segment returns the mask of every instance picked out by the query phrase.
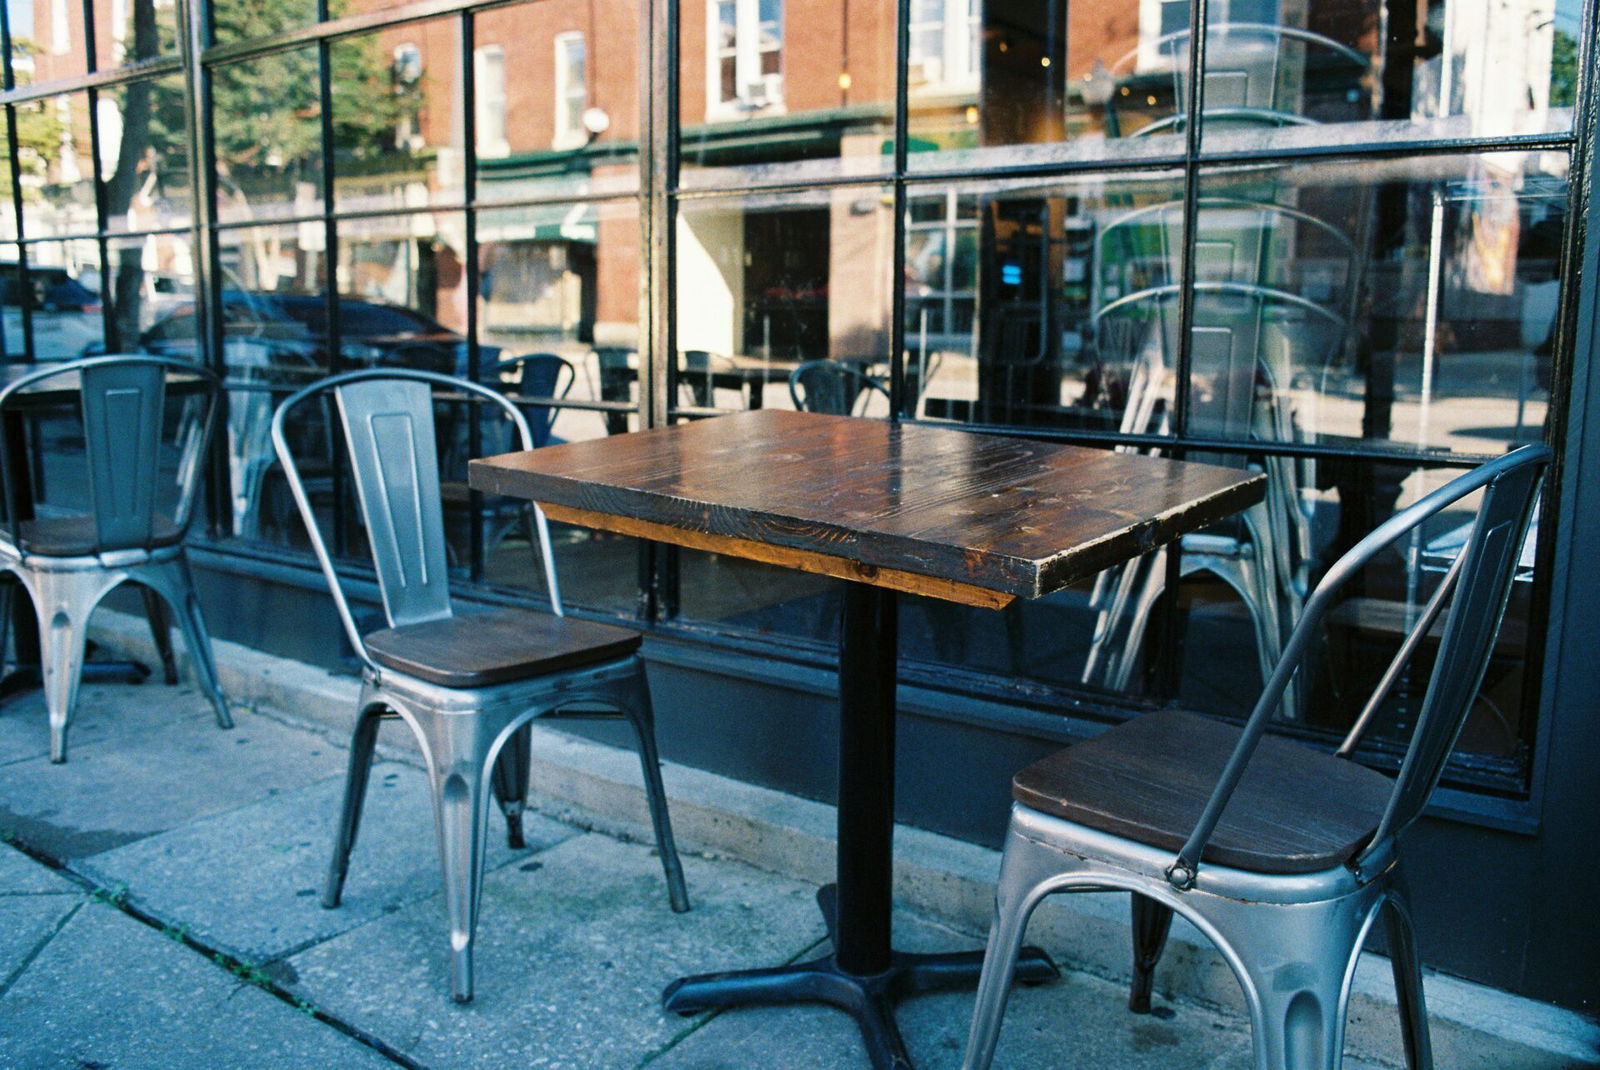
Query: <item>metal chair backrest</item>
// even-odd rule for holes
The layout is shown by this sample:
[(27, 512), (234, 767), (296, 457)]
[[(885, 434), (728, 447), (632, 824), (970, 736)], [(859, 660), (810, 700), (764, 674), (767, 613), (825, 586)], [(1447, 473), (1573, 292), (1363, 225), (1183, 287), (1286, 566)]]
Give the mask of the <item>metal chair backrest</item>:
[(790, 373), (789, 382), (791, 398), (797, 410), (838, 415), (850, 415), (862, 413), (873, 396), (880, 395), (887, 400), (888, 392), (877, 380), (856, 369), (832, 360), (813, 360), (802, 363)]
[[(1190, 370), (1196, 381), (1205, 380), (1210, 389), (1190, 392), (1188, 432), (1213, 437), (1279, 439), (1291, 434), (1286, 392), (1296, 372), (1311, 372), (1320, 378), (1342, 346), (1347, 325), (1343, 318), (1314, 302), (1269, 287), (1233, 282), (1195, 282), (1194, 309), (1190, 326)], [(1127, 294), (1097, 310), (1093, 319), (1101, 361), (1116, 357), (1118, 348), (1127, 348), (1129, 363), (1137, 363), (1155, 342), (1166, 370), (1176, 369), (1181, 334), (1179, 285), (1167, 284)], [(1254, 404), (1258, 380), (1270, 393), (1270, 404), (1264, 407)], [(1156, 377), (1149, 378), (1153, 386), (1161, 385)]]
[[(1527, 445), (1452, 480), (1386, 520), (1334, 563), (1309, 597), (1276, 668), (1250, 716), (1193, 832), (1167, 871), (1169, 881), (1181, 889), (1191, 886), (1205, 847), (1291, 679), (1320, 635), (1341, 588), (1378, 554), (1451, 505), (1481, 490), (1473, 531), (1457, 563), (1409, 633), (1368, 706), (1375, 709), (1429, 631), (1446, 597), (1450, 606), (1425, 696), (1391, 798), (1370, 842), (1349, 864), (1363, 879), (1383, 870), (1393, 858), (1395, 838), (1420, 816), (1444, 768), (1481, 683), (1504, 611), (1541, 474), (1553, 453), (1544, 445)], [(1369, 719), (1364, 712), (1340, 752), (1348, 754)]]
[[(1207, 127), (1309, 125), (1317, 121), (1306, 116), (1307, 98), (1340, 100), (1348, 105), (1370, 67), (1369, 59), (1353, 49), (1326, 36), (1295, 27), (1264, 23), (1213, 21), (1206, 27), (1203, 112)], [(1174, 113), (1133, 131), (1133, 136), (1184, 129), (1189, 98), (1191, 31), (1185, 27), (1143, 44), (1121, 57), (1110, 69), (1119, 82), (1136, 76), (1135, 70), (1168, 72), (1172, 80)], [(1119, 129), (1115, 105), (1120, 94), (1112, 94), (1109, 120), (1115, 132)]]
[[(0, 391), (0, 415), (19, 407), (28, 393), (52, 389), (45, 384), (54, 379), (76, 379), (75, 389), (80, 398), (90, 505), (95, 523), (95, 554), (128, 549), (149, 549), (153, 545), (158, 509), (169, 503), (171, 522), (183, 532), (190, 521), (200, 473), (215, 422), (219, 382), (212, 371), (180, 359), (148, 355), (106, 355), (47, 366), (19, 377)], [(186, 410), (170, 445), (162, 439), (167, 422), (167, 377), (178, 372), (192, 384), (193, 400), (200, 411)], [(0, 479), (4, 479), (7, 521), (13, 526), (32, 509), (21, 501), (24, 488), (15, 485), (9, 437), (0, 434)], [(162, 479), (163, 465), (174, 459), (165, 447), (176, 449), (175, 474), (170, 484)], [(164, 485), (171, 490), (170, 503), (162, 502)]]
[[(497, 406), (512, 423), (521, 449), (532, 449), (533, 437), (525, 418), (515, 405), (498, 392), (463, 379), (430, 372), (395, 369), (372, 369), (336, 375), (314, 383), (285, 399), (273, 416), (273, 443), (352, 645), (373, 672), (379, 671), (367, 653), (285, 433), (285, 423), (301, 403), (330, 392), (334, 397), (388, 624), (397, 627), (451, 616), (438, 454), (434, 425), (434, 388), (466, 395), (470, 401)], [(554, 613), (562, 612), (547, 522), (535, 506), (539, 548)]]

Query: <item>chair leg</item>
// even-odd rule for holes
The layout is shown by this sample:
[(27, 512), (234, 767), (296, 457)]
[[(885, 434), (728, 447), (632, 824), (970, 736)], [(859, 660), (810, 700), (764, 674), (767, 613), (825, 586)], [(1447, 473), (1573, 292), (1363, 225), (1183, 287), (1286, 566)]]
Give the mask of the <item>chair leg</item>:
[(1166, 905), (1138, 893), (1131, 893), (1131, 926), (1133, 945), (1133, 973), (1128, 1006), (1130, 1011), (1141, 1014), (1150, 1013), (1154, 970), (1160, 959), (1170, 930), (1173, 913)]
[(1394, 889), (1386, 900), (1383, 908), (1388, 946), (1396, 989), (1406, 1056), (1408, 1070), (1432, 1070), (1433, 1062), (1421, 971), (1421, 964), (1404, 890)]
[(506, 820), (508, 844), (511, 849), (521, 849), (526, 846), (523, 833), (522, 818), (526, 803), (531, 766), (531, 739), (532, 727), (530, 722), (517, 729), (506, 741), (493, 767), (491, 782), (492, 792)]
[(633, 700), (623, 710), (635, 731), (653, 828), (667, 883), (671, 908), (676, 913), (687, 912), (690, 908), (685, 881), (671, 826), (655, 735), (652, 703), (642, 664), (638, 668)]
[(450, 935), (451, 996), (458, 1002), (469, 1002), (473, 997), (473, 947), (481, 893), (484, 854), (485, 812), (483, 755), (476, 745), (477, 733), (470, 730), (449, 734), (450, 751), (436, 746), (433, 754), (432, 795), (444, 881), (444, 899)]
[(105, 571), (30, 571), (28, 582), (39, 622), (43, 685), (50, 732), (50, 760), (54, 763), (65, 762), (67, 731), (75, 707), (85, 654), (87, 620), (102, 597), (116, 582), (116, 578)]
[(218, 726), (224, 729), (233, 728), (233, 723), (226, 699), (221, 690), (209, 635), (186, 560), (180, 556), (153, 565), (142, 567), (137, 574), (138, 581), (154, 589), (169, 605), (184, 637), (185, 644), (190, 653), (197, 683), (213, 705)]
[(13, 607), (17, 587), (19, 582), (14, 574), (8, 572), (0, 575), (0, 675), (3, 675), (5, 664), (15, 664), (19, 659), (8, 659)]
[(1195, 896), (1189, 900), (1214, 927), (1241, 965), (1252, 1021), (1256, 1070), (1338, 1070), (1341, 1064), (1345, 1018), (1345, 983), (1372, 914), (1346, 901), (1265, 907), (1258, 904)]
[(170, 635), (170, 627), (161, 598), (154, 590), (141, 584), (140, 591), (150, 631), (162, 664), (164, 682), (169, 686), (178, 683), (176, 663)]
[(381, 705), (371, 704), (359, 713), (352, 737), (344, 794), (334, 848), (323, 891), (322, 906), (330, 910), (339, 906), (348, 870), (349, 860), (358, 832), (379, 728), (382, 720), (391, 714)]
[(996, 889), (994, 912), (979, 980), (962, 1070), (987, 1070), (992, 1061), (1013, 982), (1016, 963), (1031, 913), (1047, 892), (1047, 882), (1054, 888), (1052, 879), (1063, 875), (1063, 855), (1019, 834), (1014, 824), (1007, 832)]

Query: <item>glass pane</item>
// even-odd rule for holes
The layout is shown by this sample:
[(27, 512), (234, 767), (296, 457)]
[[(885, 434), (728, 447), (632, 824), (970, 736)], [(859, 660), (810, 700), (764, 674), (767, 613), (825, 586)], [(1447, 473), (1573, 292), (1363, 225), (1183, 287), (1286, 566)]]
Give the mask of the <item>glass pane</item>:
[(986, 167), (1057, 161), (1142, 158), (1182, 152), (1181, 139), (1147, 135), (1172, 134), (1170, 127), (1143, 128), (1172, 104), (1170, 78), (1165, 89), (1120, 85), (1115, 71), (1134, 63), (1147, 23), (1157, 27), (1164, 4), (1131, 0), (1073, 4), (1021, 4), (975, 0), (920, 0), (914, 5), (909, 73), (910, 169)]
[[(211, 6), (213, 39), (216, 44), (231, 44), (304, 26), (317, 20), (318, 0), (218, 0)], [(330, 14), (336, 14), (349, 6), (344, 0), (330, 0)]]
[[(672, 401), (680, 409), (794, 408), (797, 397), (805, 408), (881, 418), (888, 416), (889, 328), (892, 198), (885, 188), (855, 187), (794, 194), (691, 201), (683, 205), (678, 222), (678, 356)], [(682, 616), (737, 629), (826, 639), (837, 620), (837, 584), (824, 578), (724, 556), (682, 551), (680, 599)]]
[(860, 414), (887, 415), (887, 400), (879, 388), (887, 384), (889, 335), (886, 313), (891, 202), (888, 193), (873, 186), (766, 197), (758, 196), (688, 202), (678, 219), (678, 362), (674, 403), (682, 407), (726, 409), (793, 406), (786, 383), (805, 361), (831, 361), (868, 380), (852, 398)]
[[(538, 446), (627, 432), (636, 422), (640, 231), (636, 201), (496, 207), (481, 214), (478, 221), (480, 280), (477, 301), (481, 350), (480, 381), (497, 384), (520, 403)], [(552, 529), (564, 598), (568, 603), (632, 614), (637, 596), (638, 554), (636, 541), (554, 523)], [(485, 576), (494, 583), (543, 591), (524, 529), (485, 527)], [(510, 445), (485, 436), (480, 453), (501, 452)], [(518, 503), (491, 500), (487, 507), (512, 516)]]
[(0, 306), (3, 310), (5, 355), (8, 360), (24, 359), (30, 331), (34, 361), (71, 359), (103, 351), (105, 337), (98, 248), (94, 240), (28, 243), (26, 272), (20, 270), (14, 245), (7, 249), (8, 258), (0, 264)]
[[(23, 103), (14, 108), (23, 186), (23, 236), (31, 239), (93, 234), (97, 229), (88, 93), (76, 92)], [(9, 146), (0, 149), (0, 158), (9, 161)]]
[(476, 16), (478, 136), (477, 200), (489, 201), (632, 192), (638, 189), (639, 120), (637, 71), (638, 5), (630, 0), (603, 0), (583, 9), (540, 3), (485, 11)]
[(868, 4), (821, 6), (766, 0), (681, 0), (679, 61), (682, 182), (687, 186), (732, 185), (750, 181), (880, 174), (892, 164), (895, 34), (894, 6)]
[[(1280, 9), (1276, 3), (1214, 5), (1208, 33), (1202, 114), (1206, 150), (1222, 150), (1261, 144), (1342, 144), (1398, 138), (1484, 137), (1571, 129), (1579, 4), (1567, 0), (1538, 9), (1453, 1), (1435, 6), (1367, 0), (1355, 5), (1311, 4)], [(1186, 104), (1189, 37), (1186, 9), (1174, 4), (1179, 23), (1155, 41), (1142, 43), (1138, 61), (1122, 80), (1135, 88), (1164, 86), (1176, 105), (1166, 117), (1182, 126), (1177, 112)]]
[[(1540, 439), (1548, 409), (1559, 262), (1567, 198), (1564, 159), (1556, 154), (1501, 154), (1382, 162), (1323, 160), (1314, 165), (1210, 174), (1203, 180), (1196, 239), (1198, 287), (1192, 344), (1191, 431), (1208, 435), (1410, 448), (1428, 452), (1499, 453), (1518, 442)], [(1236, 379), (1246, 365), (1256, 368), (1255, 407), (1228, 409), (1227, 366)], [(1161, 348), (1169, 359), (1178, 335), (1167, 330)], [(1258, 404), (1269, 385), (1273, 401), (1265, 410)]]
[(9, 12), (15, 80), (18, 85), (34, 84), (79, 76), (87, 71), (87, 52), (83, 0), (31, 0), (31, 3), (11, 3)]
[(299, 48), (213, 69), (213, 133), (217, 165), (217, 212), (222, 222), (263, 220), (318, 214), (322, 209), (322, 157), (318, 61), (316, 48)]
[(114, 231), (143, 231), (190, 225), (194, 215), (186, 129), (188, 107), (181, 75), (156, 80), (133, 82), (100, 92), (98, 99), (98, 130), (101, 174), (105, 182), (109, 228)]
[(178, 4), (145, 0), (112, 0), (109, 4), (95, 3), (97, 67), (104, 70), (159, 56), (172, 56), (178, 52)]
[(463, 197), (461, 125), (454, 115), (458, 99), (459, 35), (454, 22), (434, 19), (375, 34), (340, 39), (330, 44), (337, 207), (341, 211), (391, 210), (441, 203), (459, 203)]
[(180, 307), (191, 306), (196, 294), (194, 246), (191, 234), (179, 232), (115, 238), (109, 242), (109, 260), (105, 296), (112, 309), (111, 326), (114, 333), (107, 339), (107, 349), (113, 352), (139, 350), (145, 333)]
[(1144, 417), (1163, 381), (1144, 338), (1145, 321), (1122, 313), (1142, 293), (1176, 280), (1176, 257), (1182, 250), (1182, 214), (1164, 209), (1181, 195), (1182, 179), (1173, 173), (1132, 177), (1087, 176), (1069, 180), (987, 183), (920, 184), (908, 191), (906, 290), (908, 393), (916, 394), (918, 414), (929, 419), (1044, 427), (1116, 430)]

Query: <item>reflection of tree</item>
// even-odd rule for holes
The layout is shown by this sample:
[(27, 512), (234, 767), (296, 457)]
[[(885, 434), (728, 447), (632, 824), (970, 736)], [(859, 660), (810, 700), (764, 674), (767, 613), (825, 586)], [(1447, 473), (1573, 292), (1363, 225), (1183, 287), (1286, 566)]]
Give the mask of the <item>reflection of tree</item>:
[(1549, 101), (1550, 107), (1570, 107), (1575, 104), (1578, 76), (1577, 41), (1571, 34), (1558, 29), (1553, 32), (1551, 63), (1551, 79)]
[[(314, 47), (287, 50), (211, 69), (211, 136), (223, 195), (239, 199), (258, 189), (282, 190), (294, 180), (318, 181), (321, 173), (321, 108), (317, 53)], [(362, 160), (381, 155), (409, 155), (409, 145), (396, 146), (395, 129), (418, 113), (421, 95), (415, 82), (396, 81), (375, 35), (337, 41), (330, 46), (334, 140), (342, 153)], [(106, 180), (109, 217), (125, 218), (141, 189), (156, 182), (167, 159), (187, 160), (188, 100), (181, 79), (130, 82), (121, 94), (122, 130), (116, 169)], [(263, 37), (302, 25), (307, 20), (304, 0), (233, 0), (213, 5), (215, 40), (231, 42)], [(126, 63), (177, 52), (175, 13), (181, 5), (165, 5), (158, 11), (155, 0), (133, 0)], [(122, 247), (115, 270), (117, 335), (126, 343), (138, 335), (143, 250), (135, 244)], [(343, 2), (330, 3), (330, 18), (343, 14)]]
[[(46, 178), (50, 164), (60, 153), (63, 126), (51, 101), (35, 100), (17, 105), (15, 109), (19, 160), (24, 174), (41, 181)], [(36, 53), (38, 49), (31, 41), (19, 38), (11, 41), (16, 82), (19, 87), (31, 83), (31, 72), (18, 60)], [(9, 143), (0, 138), (0, 161), (9, 162)], [(37, 189), (30, 184), (23, 186), (24, 196), (37, 196)]]

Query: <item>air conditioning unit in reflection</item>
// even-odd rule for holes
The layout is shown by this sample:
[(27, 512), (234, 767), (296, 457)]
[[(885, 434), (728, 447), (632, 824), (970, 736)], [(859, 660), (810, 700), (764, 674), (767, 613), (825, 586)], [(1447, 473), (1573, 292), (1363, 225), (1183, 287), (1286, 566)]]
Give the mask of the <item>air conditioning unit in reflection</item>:
[(739, 105), (748, 110), (757, 110), (782, 102), (782, 74), (767, 74), (759, 77), (755, 80), (745, 84), (739, 97)]

